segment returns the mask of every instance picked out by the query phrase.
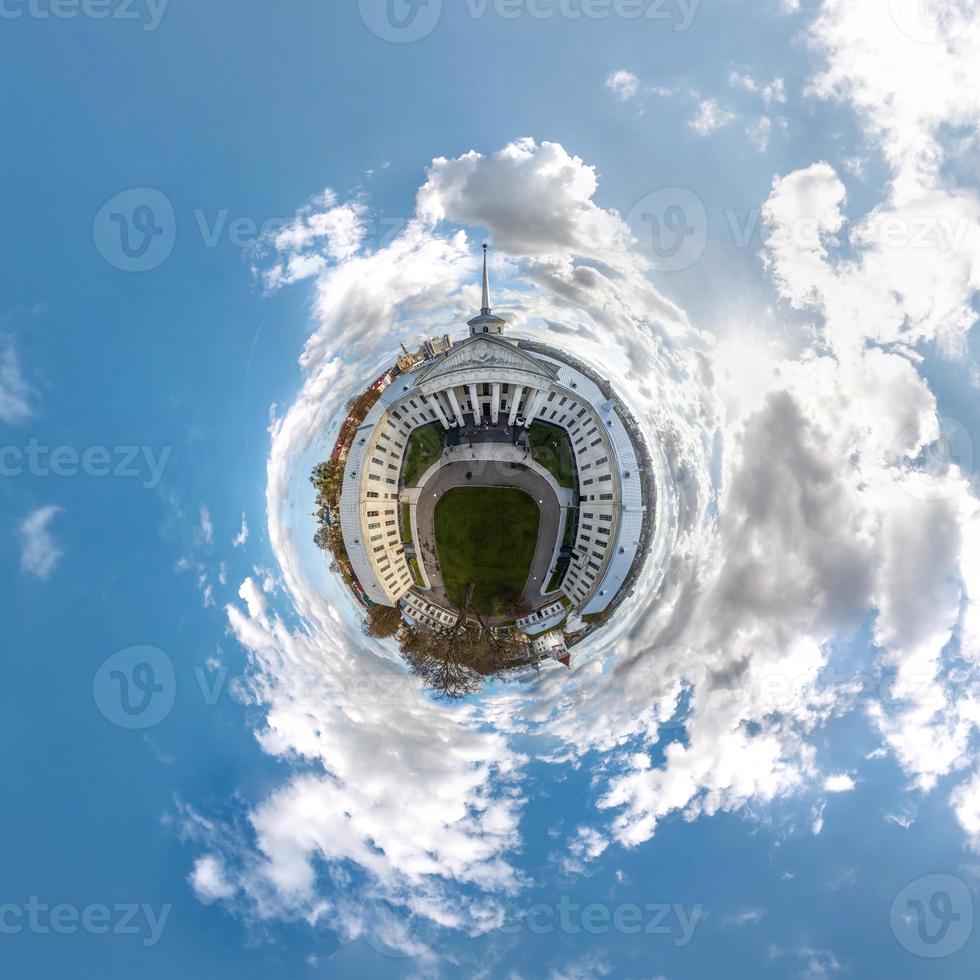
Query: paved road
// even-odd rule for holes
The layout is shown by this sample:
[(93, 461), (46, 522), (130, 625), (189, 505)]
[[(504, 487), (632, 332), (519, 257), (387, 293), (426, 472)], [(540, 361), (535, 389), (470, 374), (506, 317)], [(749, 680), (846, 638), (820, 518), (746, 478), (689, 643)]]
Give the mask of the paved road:
[[(491, 486), (512, 487), (523, 490), (538, 502), (541, 514), (536, 549), (524, 595), (534, 606), (542, 602), (541, 590), (547, 587), (560, 521), (561, 506), (556, 492), (544, 477), (530, 469), (516, 469), (501, 461), (464, 459), (441, 466), (419, 489), (416, 509), (417, 539), (417, 553), (423, 564), (432, 587), (431, 591), (419, 590), (422, 594), (449, 608), (454, 608), (447, 596), (438, 565), (434, 531), (434, 510), (439, 498), (449, 489), (460, 486)], [(499, 529), (500, 533), (494, 538), (496, 547), (507, 547), (505, 529)], [(462, 454), (468, 451), (461, 446), (456, 452)], [(472, 479), (465, 477), (468, 472), (472, 473)]]

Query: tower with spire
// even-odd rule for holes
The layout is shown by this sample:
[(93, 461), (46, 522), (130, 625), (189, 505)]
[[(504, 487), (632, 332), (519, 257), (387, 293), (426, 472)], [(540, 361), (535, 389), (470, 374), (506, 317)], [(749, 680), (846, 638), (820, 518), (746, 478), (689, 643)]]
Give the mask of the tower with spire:
[(488, 244), (483, 243), (483, 261), (482, 306), (480, 314), (468, 321), (471, 336), (487, 334), (502, 336), (507, 321), (500, 317), (493, 315), (490, 300), (487, 251), (488, 253)]

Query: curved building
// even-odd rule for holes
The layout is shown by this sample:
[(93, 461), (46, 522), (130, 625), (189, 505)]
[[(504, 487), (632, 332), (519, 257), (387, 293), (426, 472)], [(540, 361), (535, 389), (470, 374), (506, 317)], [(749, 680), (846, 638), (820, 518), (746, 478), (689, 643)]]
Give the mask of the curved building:
[[(477, 461), (498, 463), (496, 483), (507, 482), (499, 473), (520, 472), (524, 481), (539, 480), (543, 516), (548, 489), (558, 498), (553, 510), (559, 517), (539, 570), (546, 572), (529, 581), (524, 594), (535, 610), (562, 609), (564, 613), (594, 614), (604, 611), (622, 590), (640, 553), (648, 504), (644, 470), (645, 450), (628, 413), (605, 381), (586, 365), (548, 346), (504, 336), (505, 321), (491, 312), (485, 253), (482, 311), (469, 322), (469, 336), (460, 342), (426, 342), (417, 354), (399, 358), (399, 372), (382, 393), (355, 434), (346, 463), (341, 501), (341, 525), (348, 557), (366, 595), (375, 603), (394, 606), (401, 601), (417, 620), (427, 613), (439, 621), (440, 597), (431, 550), (415, 552), (409, 541), (419, 542), (417, 517), (420, 489), (444, 467)], [(526, 450), (528, 430), (538, 421), (565, 431), (574, 461), (573, 487), (561, 486)], [(423, 426), (436, 426), (445, 447), (416, 488), (404, 485), (404, 464), (412, 435)]]

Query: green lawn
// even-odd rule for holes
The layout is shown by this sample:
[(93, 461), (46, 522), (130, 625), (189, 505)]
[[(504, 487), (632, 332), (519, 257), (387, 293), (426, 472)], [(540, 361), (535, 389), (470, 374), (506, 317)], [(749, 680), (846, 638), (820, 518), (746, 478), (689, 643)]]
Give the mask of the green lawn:
[(551, 473), (561, 487), (575, 488), (575, 467), (573, 449), (565, 431), (555, 426), (535, 421), (531, 426), (529, 432), (529, 441), (534, 459)]
[(448, 490), (438, 501), (434, 516), (436, 544), (442, 575), (450, 600), (458, 606), (464, 602), (468, 584), (476, 583), (473, 602), (481, 612), (489, 613), (494, 598), (511, 593), (523, 593), (534, 556), (540, 518), (538, 503), (520, 489), (499, 487), (458, 487)]
[(412, 543), (411, 518), (411, 509), (408, 503), (401, 504), (401, 524), (402, 536), (401, 540), (405, 543)]
[(408, 487), (415, 487), (426, 470), (438, 460), (444, 445), (444, 428), (438, 423), (417, 428), (410, 436), (402, 473), (404, 484)]

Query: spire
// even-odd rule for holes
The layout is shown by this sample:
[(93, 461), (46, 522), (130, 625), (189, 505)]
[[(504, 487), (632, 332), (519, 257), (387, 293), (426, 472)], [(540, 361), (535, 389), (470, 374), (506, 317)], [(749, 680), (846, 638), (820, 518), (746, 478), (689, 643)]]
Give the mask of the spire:
[(492, 314), (490, 299), (488, 264), (488, 244), (484, 243), (483, 248), (482, 308), (479, 315), (468, 321), (471, 336), (478, 334), (487, 334), (502, 335), (506, 320)]
[(489, 292), (489, 283), (487, 259), (488, 245), (485, 241), (483, 245), (483, 294), (481, 314), (485, 316), (490, 314), (491, 310)]

